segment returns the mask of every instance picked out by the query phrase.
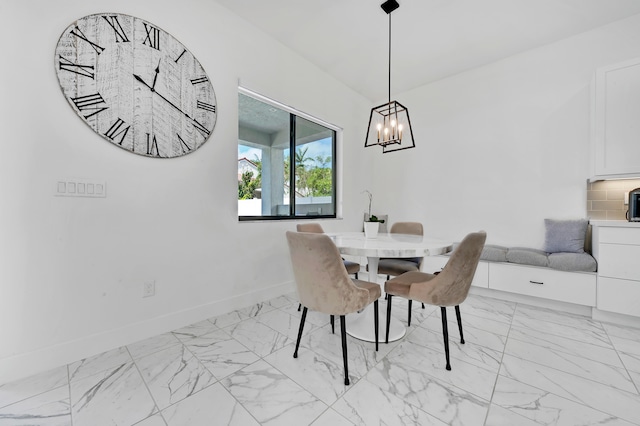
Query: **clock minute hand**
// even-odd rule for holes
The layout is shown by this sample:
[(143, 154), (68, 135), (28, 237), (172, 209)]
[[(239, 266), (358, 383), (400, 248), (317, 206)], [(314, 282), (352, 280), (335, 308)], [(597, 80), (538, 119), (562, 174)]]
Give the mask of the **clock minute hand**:
[(189, 115), (185, 113), (178, 107), (162, 95), (153, 89), (153, 87), (148, 85), (141, 77), (135, 74), (134, 73), (133, 77), (151, 90), (151, 91), (157, 95), (166, 102), (178, 111), (184, 115), (188, 118), (191, 119)]
[(210, 134), (210, 131), (202, 124), (195, 119), (191, 117), (162, 95), (156, 91), (155, 91), (153, 87), (148, 85), (142, 78), (134, 74), (134, 78), (150, 89), (154, 93), (190, 120), (192, 125), (206, 137)]

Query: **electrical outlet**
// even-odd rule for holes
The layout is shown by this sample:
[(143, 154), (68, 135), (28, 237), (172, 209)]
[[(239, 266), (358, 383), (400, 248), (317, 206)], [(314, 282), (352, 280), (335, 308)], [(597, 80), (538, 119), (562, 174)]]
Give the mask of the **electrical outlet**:
[(143, 283), (143, 297), (150, 297), (155, 295), (155, 280)]

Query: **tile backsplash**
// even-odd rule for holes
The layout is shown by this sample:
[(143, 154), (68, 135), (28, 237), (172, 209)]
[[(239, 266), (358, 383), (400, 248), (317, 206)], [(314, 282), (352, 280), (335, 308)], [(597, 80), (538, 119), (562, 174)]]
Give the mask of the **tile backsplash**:
[(611, 180), (591, 182), (587, 182), (587, 215), (589, 219), (598, 220), (626, 220), (626, 213), (629, 207), (624, 203), (626, 202), (625, 193), (640, 187), (640, 179), (622, 179), (620, 180)]

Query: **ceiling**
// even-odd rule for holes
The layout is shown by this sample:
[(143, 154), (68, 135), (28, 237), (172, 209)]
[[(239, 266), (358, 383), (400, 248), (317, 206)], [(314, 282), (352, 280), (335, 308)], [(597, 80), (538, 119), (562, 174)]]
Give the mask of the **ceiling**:
[[(398, 0), (401, 7), (392, 13), (392, 95), (480, 66), (640, 13), (640, 0)], [(386, 101), (388, 78), (388, 15), (380, 8), (381, 0), (215, 0), (225, 7), (245, 19), (359, 93), (372, 101)]]

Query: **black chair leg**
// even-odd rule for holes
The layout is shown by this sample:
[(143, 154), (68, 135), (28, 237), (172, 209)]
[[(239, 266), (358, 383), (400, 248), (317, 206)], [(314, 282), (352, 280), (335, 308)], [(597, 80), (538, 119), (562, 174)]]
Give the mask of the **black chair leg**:
[(463, 331), (459, 306), (458, 304), (455, 308), (458, 325), (459, 330), (460, 334), (460, 339), (461, 339), (460, 343), (463, 344), (465, 343), (463, 335)]
[(377, 298), (374, 302), (374, 317), (375, 325), (374, 323), (375, 339), (375, 350), (378, 351), (379, 333), (379, 308), (378, 301)]
[(387, 311), (386, 328), (386, 332), (385, 343), (388, 344), (389, 338), (390, 319), (391, 317), (392, 296), (393, 295), (389, 294), (388, 293), (387, 306)]
[(425, 309), (425, 305), (426, 304), (422, 303), (422, 309)]
[(301, 309), (301, 305), (299, 302), (298, 311), (298, 313)]
[(335, 319), (334, 315), (330, 315), (330, 321), (332, 330), (332, 334), (335, 334)]
[(297, 358), (298, 354), (298, 350), (301, 338), (303, 332), (304, 324), (306, 319), (307, 309), (308, 308), (304, 307), (300, 323), (298, 335), (295, 350), (293, 356), (295, 358)]
[(408, 327), (410, 327), (411, 323), (411, 317), (412, 305), (412, 301), (410, 298), (408, 301)]
[(445, 307), (441, 307), (441, 313), (443, 330), (446, 361), (446, 370), (451, 370), (449, 352), (448, 331), (447, 320), (446, 309)]
[(344, 367), (345, 376), (344, 385), (350, 385), (348, 374), (348, 367), (347, 348), (346, 331), (345, 316), (341, 314), (340, 318), (341, 328), (341, 333), (342, 347)]
[(358, 272), (357, 272), (353, 275), (355, 275), (355, 279), (358, 279)]

